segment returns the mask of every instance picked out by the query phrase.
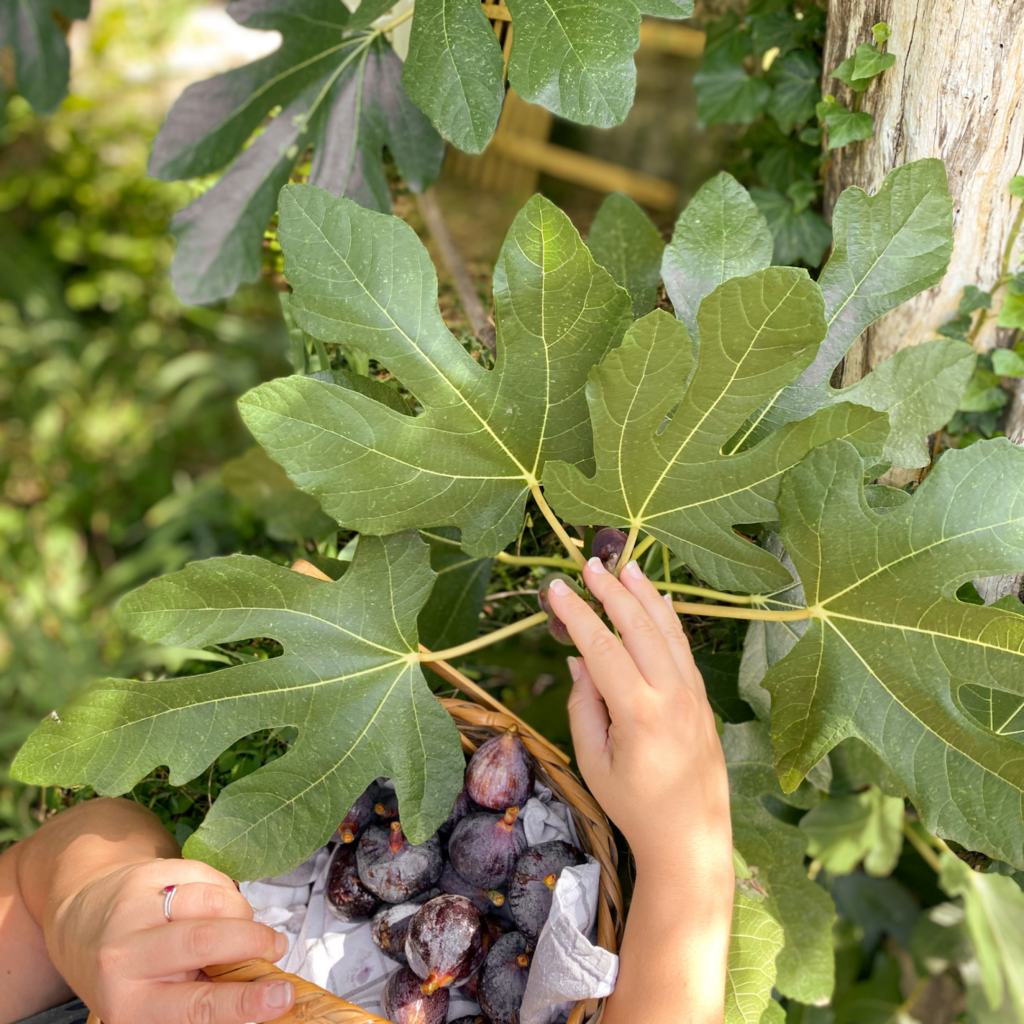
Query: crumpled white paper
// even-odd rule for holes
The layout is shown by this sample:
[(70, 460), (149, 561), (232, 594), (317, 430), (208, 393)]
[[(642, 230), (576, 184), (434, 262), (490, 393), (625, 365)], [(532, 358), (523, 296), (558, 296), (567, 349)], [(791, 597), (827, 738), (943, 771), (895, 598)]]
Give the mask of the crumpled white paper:
[[(386, 979), (398, 966), (373, 944), (369, 921), (348, 923), (338, 920), (328, 909), (324, 894), (328, 867), (337, 837), (293, 871), (276, 878), (242, 883), (241, 890), (254, 909), (255, 919), (287, 935), (290, 949), (278, 966), (382, 1017), (381, 995)], [(551, 913), (537, 943), (521, 1014), (521, 1024), (549, 1024), (566, 1018), (575, 1000), (604, 997), (613, 990), (618, 968), (618, 957), (593, 943), (598, 904), (600, 867), (590, 856), (587, 864), (563, 871), (555, 888)], [(569, 808), (553, 800), (550, 790), (538, 784), (520, 814), (529, 845), (560, 839), (579, 845)], [(479, 1013), (479, 1007), (458, 989), (451, 990), (448, 1020)]]

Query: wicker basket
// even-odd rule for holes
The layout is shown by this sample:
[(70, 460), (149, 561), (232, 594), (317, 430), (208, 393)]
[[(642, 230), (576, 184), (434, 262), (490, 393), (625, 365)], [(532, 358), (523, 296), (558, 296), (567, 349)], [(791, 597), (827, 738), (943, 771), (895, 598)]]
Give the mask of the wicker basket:
[[(601, 808), (570, 769), (567, 756), (487, 692), (444, 661), (424, 663), (447, 682), (472, 700), (439, 698), (458, 726), (464, 751), (471, 754), (486, 739), (516, 724), (523, 742), (534, 759), (537, 777), (560, 801), (570, 806), (583, 851), (593, 855), (601, 866), (601, 894), (598, 917), (598, 944), (616, 953), (624, 922), (622, 892), (617, 873), (617, 852), (611, 827)], [(206, 974), (215, 981), (246, 982), (279, 977), (293, 982), (298, 997), (291, 1011), (273, 1024), (391, 1024), (384, 1019), (372, 1014), (260, 959), (206, 968)], [(582, 1024), (596, 1019), (602, 1001), (578, 1002), (570, 1015), (569, 1024)], [(313, 565), (296, 563), (295, 570), (326, 579)], [(101, 1024), (93, 1014), (88, 1024)]]

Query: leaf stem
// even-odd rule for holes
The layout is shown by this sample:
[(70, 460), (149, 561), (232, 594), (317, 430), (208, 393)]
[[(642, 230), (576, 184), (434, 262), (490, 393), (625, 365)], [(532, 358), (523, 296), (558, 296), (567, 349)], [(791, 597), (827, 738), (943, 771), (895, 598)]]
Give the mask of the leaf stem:
[(443, 650), (426, 653), (421, 653), (414, 659), (423, 662), (431, 662), (451, 659), (494, 644), (508, 637), (524, 631), (547, 620), (548, 614), (542, 611), (460, 645)]
[(679, 593), (742, 605), (757, 605), (764, 599), (761, 595), (736, 595), (691, 585), (665, 581), (651, 580), (657, 589), (673, 593)]
[(496, 560), (508, 565), (523, 566), (541, 566), (578, 571), (580, 567), (577, 562), (571, 559), (546, 556), (516, 556), (503, 551), (494, 556)]
[(622, 570), (634, 556), (634, 551), (639, 531), (639, 526), (632, 526), (629, 531), (625, 545), (618, 559), (616, 577)]
[(649, 534), (644, 540), (637, 544), (633, 552), (633, 557), (638, 560), (655, 542), (655, 538)]
[(544, 497), (539, 485), (535, 483), (530, 485), (531, 494), (545, 518), (574, 561), (581, 570), (586, 566), (586, 560), (583, 554), (572, 541), (561, 522), (555, 515)]
[(662, 543), (662, 555), (663, 579), (664, 583), (671, 585), (671, 553), (667, 546)]
[(810, 608), (800, 608), (789, 610), (775, 610), (769, 609), (728, 607), (682, 602), (673, 602), (672, 607), (677, 613), (704, 616), (764, 621), (800, 621), (813, 617)]
[(415, 11), (415, 4), (406, 11), (380, 26), (373, 31), (378, 35), (389, 32), (411, 18)]
[(919, 823), (905, 817), (903, 827), (904, 834), (928, 865), (938, 874), (941, 869), (941, 863), (939, 857), (924, 838), (918, 832)]

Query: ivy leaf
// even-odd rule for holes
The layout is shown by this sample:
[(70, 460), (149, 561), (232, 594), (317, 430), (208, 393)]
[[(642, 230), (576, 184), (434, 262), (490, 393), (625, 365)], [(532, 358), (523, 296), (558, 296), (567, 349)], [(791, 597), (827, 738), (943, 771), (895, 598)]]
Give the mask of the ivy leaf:
[(429, 599), (418, 619), (419, 638), (429, 649), (438, 651), (461, 644), (477, 637), (479, 633), (480, 615), (490, 579), (491, 559), (474, 557), (462, 551), (458, 531), (448, 527), (440, 527), (433, 530), (420, 531), (420, 535), (430, 546), (431, 567), (437, 576)]
[(764, 188), (751, 188), (750, 196), (765, 218), (774, 239), (773, 262), (782, 265), (791, 265), (802, 262), (811, 267), (817, 267), (832, 240), (831, 231), (821, 215), (807, 208), (798, 213), (791, 199), (774, 189)]
[(1013, 738), (998, 735), (968, 713), (968, 701), (978, 687), (1021, 696), (1024, 617), (1006, 610), (967, 604), (954, 599), (960, 585), (973, 578), (1014, 573), (1024, 567), (1024, 522), (1018, 481), (1024, 479), (1024, 452), (1001, 438), (945, 453), (909, 501), (881, 516), (864, 499), (862, 462), (851, 445), (841, 440), (816, 449), (787, 477), (778, 500), (783, 541), (802, 580), (813, 618), (795, 648), (769, 671), (762, 685), (771, 693), (772, 738), (782, 787), (790, 790), (840, 740), (854, 735), (873, 748), (891, 768), (931, 831), (1020, 867), (1024, 862), (1024, 826), (1020, 811), (1024, 782), (1024, 752)]
[(701, 123), (706, 126), (717, 123), (751, 124), (766, 107), (772, 95), (772, 89), (765, 78), (751, 76), (739, 64), (706, 64), (694, 76), (693, 83), (698, 95), (698, 113)]
[(963, 392), (957, 410), (971, 412), (987, 412), (1002, 408), (1009, 400), (1009, 395), (1001, 386), (1001, 380), (998, 374), (979, 365), (974, 371)]
[(764, 218), (744, 188), (729, 174), (721, 172), (701, 187), (678, 218), (671, 240), (664, 252), (661, 271), (667, 293), (672, 302), (677, 317), (682, 320), (693, 339), (698, 339), (697, 313), (703, 299), (728, 279), (752, 274), (769, 266), (772, 258), (772, 237)]
[(615, 282), (628, 291), (632, 299), (634, 317), (638, 319), (656, 307), (657, 287), (661, 274), (661, 263), (665, 245), (657, 229), (633, 200), (620, 192), (610, 194), (599, 207), (587, 239), (587, 245), (596, 262), (610, 273)]
[(808, 855), (820, 861), (825, 868), (834, 874), (849, 874), (863, 861), (867, 874), (885, 878), (894, 870), (902, 848), (903, 835), (904, 803), (902, 799), (885, 795), (877, 786), (873, 785), (861, 792), (832, 798), (809, 810), (798, 824), (808, 837)]
[(888, 429), (885, 417), (856, 406), (838, 406), (776, 432), (759, 445), (740, 454), (723, 455), (723, 448), (751, 411), (809, 364), (824, 332), (820, 294), (805, 272), (789, 268), (771, 268), (723, 283), (702, 302), (698, 316), (701, 339), (700, 354), (691, 379), (692, 344), (684, 326), (660, 310), (634, 323), (623, 343), (593, 371), (586, 392), (593, 422), (597, 468), (594, 477), (566, 463), (549, 462), (543, 479), (551, 502), (565, 521), (642, 529), (670, 547), (703, 579), (720, 589), (775, 589), (790, 583), (790, 575), (772, 555), (734, 532), (733, 525), (771, 520), (781, 475), (815, 445), (837, 436), (852, 437), (865, 454), (878, 450)]
[(821, 68), (811, 51), (797, 50), (775, 60), (766, 76), (772, 87), (772, 94), (767, 106), (767, 113), (774, 118), (780, 130), (785, 134), (791, 133), (796, 125), (806, 123), (814, 115), (816, 104), (821, 99), (820, 86)]
[(964, 923), (980, 969), (982, 989), (990, 1010), (1002, 1009), (1011, 1019), (1024, 1020), (1024, 893), (1011, 878), (996, 874), (983, 874), (974, 871), (952, 853), (942, 853), (940, 857), (940, 885), (951, 897), (962, 896), (964, 903)]
[(409, 98), (424, 112), (441, 135), (460, 149), (470, 153), (481, 153), (496, 129), (504, 98), (504, 64), (501, 47), (478, 0), (419, 0), (416, 6), (402, 81)]
[(886, 461), (903, 466), (924, 466), (931, 460), (924, 439), (953, 416), (977, 358), (971, 345), (943, 340), (902, 350), (852, 387), (839, 391), (828, 384), (834, 370), (861, 333), (880, 316), (943, 279), (952, 251), (952, 206), (944, 165), (938, 160), (928, 159), (907, 164), (890, 172), (874, 197), (855, 187), (840, 194), (833, 216), (834, 249), (818, 280), (825, 299), (828, 333), (814, 360), (795, 383), (783, 389), (745, 428), (749, 444), (784, 423), (798, 420), (837, 401), (850, 401), (889, 413), (891, 431), (885, 450)]
[(771, 1001), (771, 993), (776, 973), (775, 960), (783, 946), (784, 939), (782, 927), (763, 903), (741, 893), (735, 895), (727, 967), (726, 995), (724, 1013), (725, 1024), (758, 1024)]
[[(174, 105), (154, 144), (149, 172), (165, 181), (226, 171), (212, 188), (175, 216), (171, 226), (179, 241), (171, 276), (184, 302), (205, 303), (230, 295), (242, 282), (254, 280), (261, 270), (263, 234), (276, 207), (278, 192), (310, 145), (314, 148), (308, 181), (376, 209), (390, 209), (390, 194), (382, 161), (385, 146), (412, 191), (423, 191), (440, 171), (444, 144), (420, 111), (410, 102), (401, 85), (402, 63), (379, 34), (362, 30), (388, 6), (386, 0), (367, 0), (354, 15), (336, 0), (234, 0), (227, 12), (246, 27), (278, 30), (283, 37), (280, 49), (261, 60), (188, 87)], [(279, 112), (247, 148), (246, 143), (276, 106)]]
[(14, 54), (14, 74), (16, 88), (39, 115), (52, 114), (67, 93), (69, 76), (69, 54), (64, 29), (69, 21), (88, 18), (91, 0), (19, 0), (0, 5), (0, 52), (11, 46)]
[(1015, 294), (1012, 290), (1006, 295), (997, 320), (997, 326), (1012, 329), (1024, 328), (1024, 290)]
[(1001, 377), (1012, 377), (1016, 378), (1024, 376), (1024, 356), (1012, 349), (993, 349), (990, 354), (994, 372)]
[(742, 854), (766, 896), (762, 905), (783, 927), (785, 943), (777, 958), (775, 987), (785, 996), (805, 1002), (816, 1002), (831, 996), (834, 972), (831, 930), (836, 913), (827, 892), (808, 878), (804, 862), (807, 841), (800, 829), (776, 819), (762, 805), (762, 796), (783, 797), (771, 766), (772, 753), (766, 727), (756, 721), (738, 725), (726, 725), (722, 740), (729, 776), (734, 847)]
[(476, 557), (497, 553), (518, 534), (526, 495), (549, 458), (590, 466), (592, 437), (583, 391), (588, 370), (618, 343), (631, 318), (630, 298), (593, 259), (566, 216), (547, 200), (534, 196), (519, 214), (504, 245), (494, 279), (498, 347), (497, 368), (490, 372), (477, 364), (446, 328), (438, 309), (436, 276), (427, 252), (409, 225), (309, 186), (287, 186), (281, 196), (279, 234), (293, 291), (291, 311), (299, 327), (324, 340), (357, 345), (388, 368), (414, 395), (425, 411), (416, 418), (397, 414), (376, 401), (330, 383), (294, 376), (263, 384), (240, 399), (242, 415), (253, 434), (302, 490), (315, 494), (328, 514), (361, 533), (383, 534), (426, 524), (460, 526), (465, 550)]
[(152, 682), (111, 679), (96, 682), (55, 717), (46, 718), (19, 753), (13, 769), (21, 779), (43, 785), (93, 785), (101, 794), (123, 794), (157, 765), (169, 765), (172, 786), (196, 777), (235, 740), (261, 729), (294, 725), (300, 733), (289, 753), (226, 788), (185, 848), (185, 855), (208, 862), (237, 879), (253, 879), (288, 871), (326, 841), (352, 802), (376, 776), (395, 779), (404, 829), (412, 842), (424, 842), (444, 820), (461, 786), (464, 764), (458, 733), (449, 715), (432, 695), (413, 656), (417, 649), (416, 619), (433, 583), (426, 546), (413, 532), (382, 539), (362, 537), (350, 569), (334, 584), (317, 580), (254, 557), (238, 555), (193, 563), (180, 572), (150, 582), (124, 599), (120, 612), (124, 624), (145, 641), (196, 648), (268, 636), (284, 645), (282, 656), (196, 676)]
[(541, 105), (558, 115), (577, 122), (607, 128), (621, 123), (632, 106), (636, 76), (633, 55), (639, 45), (640, 12), (631, 0), (582, 0), (568, 4), (561, 0), (513, 0), (508, 5), (515, 33), (508, 68), (509, 83), (521, 98)]
[(829, 95), (816, 105), (816, 112), (819, 122), (828, 127), (828, 150), (838, 149), (855, 142), (871, 138), (874, 126), (874, 119), (869, 113), (852, 111)]
[(877, 47), (870, 44), (860, 44), (855, 52), (852, 76), (854, 81), (872, 79), (893, 66), (896, 62), (896, 55), (891, 53), (881, 53)]

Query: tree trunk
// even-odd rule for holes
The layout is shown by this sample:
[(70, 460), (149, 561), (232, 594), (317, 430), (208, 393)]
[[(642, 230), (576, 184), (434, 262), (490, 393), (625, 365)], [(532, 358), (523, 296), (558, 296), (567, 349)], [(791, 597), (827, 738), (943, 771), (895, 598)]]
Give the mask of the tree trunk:
[[(897, 56), (897, 63), (878, 78), (863, 95), (862, 108), (875, 116), (875, 137), (836, 151), (827, 174), (825, 204), (829, 216), (841, 189), (855, 184), (873, 193), (891, 168), (925, 157), (938, 157), (946, 163), (954, 205), (955, 248), (949, 270), (942, 283), (881, 318), (851, 349), (842, 368), (842, 385), (852, 384), (900, 348), (933, 339), (937, 326), (954, 316), (964, 285), (972, 284), (988, 289), (996, 282), (1012, 221), (1009, 178), (1024, 171), (1024, 0), (831, 0), (825, 49), (823, 90), (850, 106), (854, 95), (841, 81), (826, 76), (861, 43), (872, 43), (871, 25), (883, 20), (893, 32), (886, 49)], [(985, 351), (997, 343), (994, 315), (978, 337), (977, 346)]]

